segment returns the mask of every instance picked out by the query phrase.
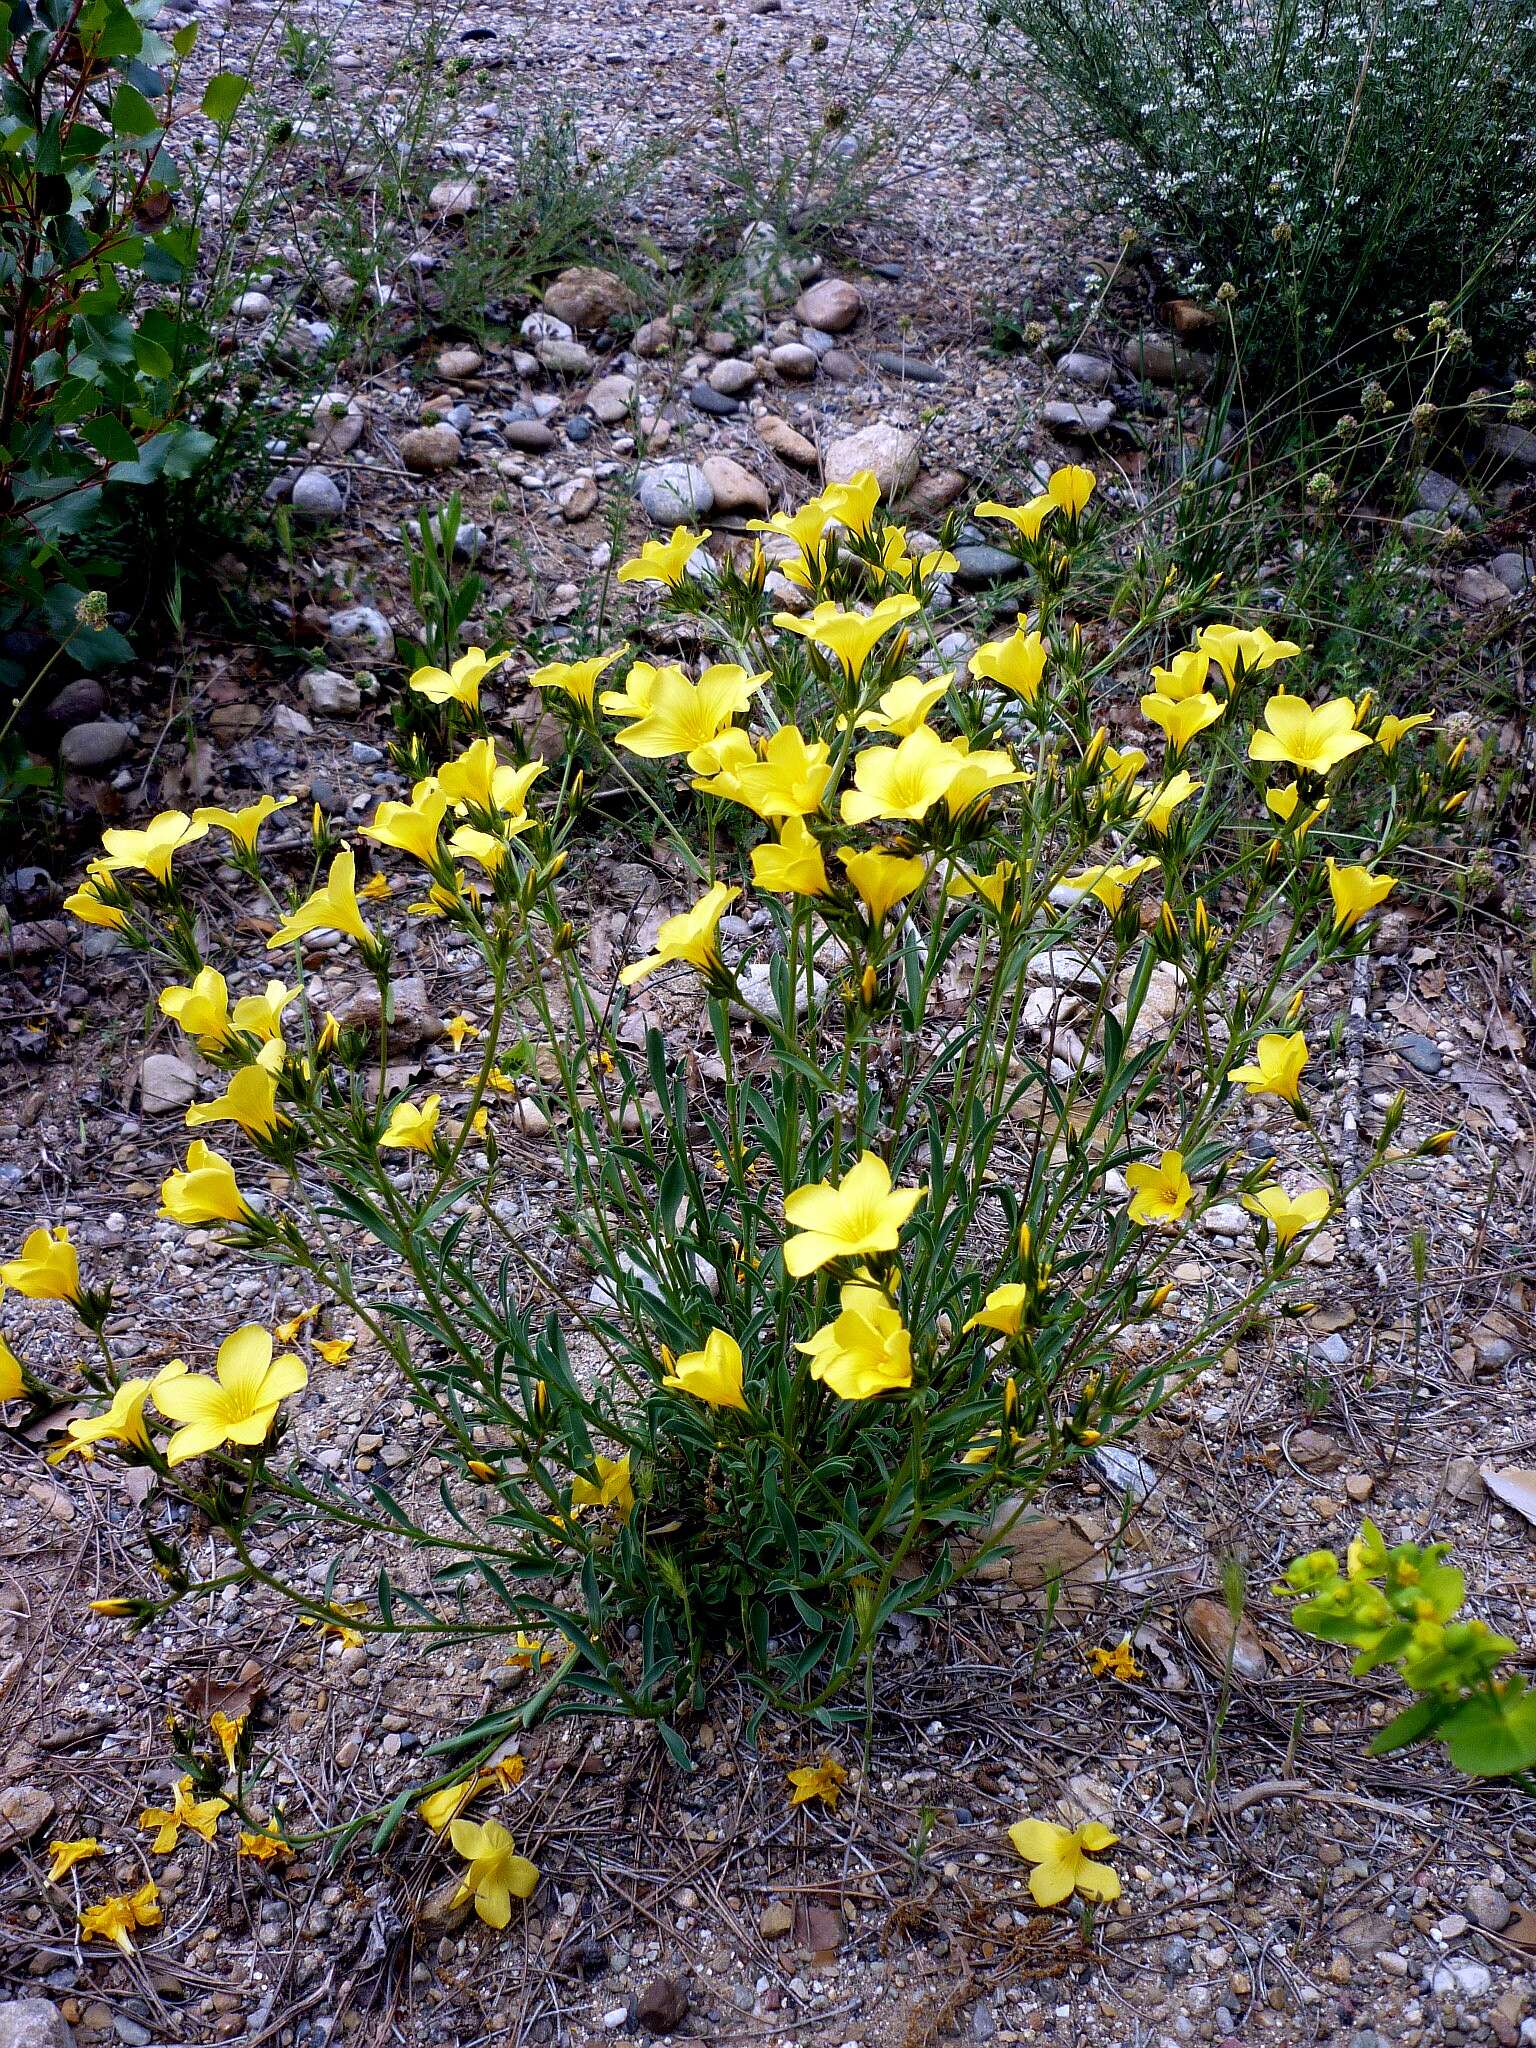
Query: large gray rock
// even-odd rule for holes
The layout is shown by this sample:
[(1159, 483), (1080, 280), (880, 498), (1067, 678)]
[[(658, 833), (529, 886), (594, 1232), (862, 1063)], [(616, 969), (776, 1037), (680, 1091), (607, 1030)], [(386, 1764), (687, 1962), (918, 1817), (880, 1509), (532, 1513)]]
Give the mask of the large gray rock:
[(1488, 430), (1486, 444), (1489, 454), (1499, 460), (1527, 468), (1536, 469), (1536, 432), (1517, 423), (1505, 421), (1495, 425)]
[(760, 517), (767, 517), (770, 507), (768, 488), (765, 483), (743, 464), (724, 454), (706, 456), (700, 466), (713, 497), (713, 509), (720, 511), (749, 511)]
[(331, 476), (322, 468), (313, 467), (303, 470), (293, 484), (291, 503), (295, 516), (307, 523), (324, 523), (340, 516), (345, 507), (342, 492)]
[(1103, 433), (1113, 421), (1116, 411), (1114, 403), (1106, 398), (1079, 403), (1062, 400), (1047, 401), (1042, 409), (1042, 417), (1046, 425), (1060, 433), (1079, 438), (1091, 439)]
[(301, 692), (310, 709), (320, 716), (333, 717), (349, 717), (358, 714), (361, 702), (360, 687), (351, 677), (335, 670), (322, 668), (306, 671), (300, 679)]
[(713, 508), (713, 492), (702, 468), (688, 462), (668, 462), (648, 466), (640, 472), (637, 489), (640, 504), (650, 519), (659, 526), (670, 527), (706, 517)]
[(621, 373), (612, 373), (595, 383), (587, 395), (586, 406), (598, 422), (605, 425), (614, 425), (624, 420), (633, 408), (636, 396), (635, 379)]
[(1466, 491), (1442, 473), (1426, 467), (1415, 478), (1415, 496), (1419, 508), (1441, 515), (1471, 531), (1481, 526), (1481, 517)]
[(428, 474), (444, 471), (457, 465), (462, 453), (462, 442), (456, 429), (442, 421), (434, 425), (416, 427), (400, 435), (398, 446), (402, 462), (407, 470), (416, 474)]
[(361, 604), (337, 610), (330, 616), (328, 637), (333, 645), (353, 648), (363, 653), (387, 659), (393, 655), (395, 643), (393, 629), (380, 611), (373, 605)]
[(916, 477), (919, 461), (919, 437), (916, 431), (880, 421), (833, 441), (825, 450), (824, 469), (828, 483), (846, 483), (865, 470), (874, 472), (884, 499), (896, 498)]
[(0, 2002), (0, 2048), (73, 2048), (73, 2035), (61, 2012), (47, 1999), (28, 1998)]
[(132, 736), (127, 726), (110, 719), (100, 719), (72, 728), (64, 734), (59, 751), (60, 762), (65, 769), (77, 772), (89, 772), (106, 768), (120, 759), (130, 746)]
[(174, 1053), (155, 1053), (147, 1056), (142, 1063), (140, 1077), (141, 1105), (145, 1115), (167, 1114), (184, 1109), (195, 1097), (197, 1086), (197, 1071), (189, 1062)]

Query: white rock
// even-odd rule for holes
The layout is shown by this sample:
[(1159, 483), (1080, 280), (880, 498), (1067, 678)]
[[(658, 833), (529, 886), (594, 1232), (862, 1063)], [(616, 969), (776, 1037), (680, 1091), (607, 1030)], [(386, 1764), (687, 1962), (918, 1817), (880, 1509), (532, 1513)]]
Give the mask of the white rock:
[(771, 506), (767, 485), (751, 470), (730, 456), (711, 455), (704, 458), (701, 468), (713, 498), (713, 509), (720, 511), (748, 511), (765, 518)]
[(635, 379), (616, 372), (603, 378), (593, 385), (586, 398), (586, 407), (601, 424), (614, 425), (625, 419), (632, 410), (636, 395)]
[(473, 179), (442, 180), (433, 186), (428, 196), (428, 211), (441, 217), (462, 217), (474, 212), (479, 206), (479, 192)]
[(813, 285), (799, 297), (795, 305), (795, 317), (805, 325), (832, 334), (841, 333), (854, 324), (863, 309), (863, 300), (858, 288), (846, 280), (829, 277)]
[(708, 515), (714, 504), (713, 492), (703, 469), (688, 462), (670, 462), (648, 466), (640, 471), (636, 493), (642, 508), (656, 525), (669, 528), (679, 523), (687, 524)]
[(361, 604), (341, 609), (332, 614), (329, 625), (329, 638), (333, 644), (354, 647), (388, 658), (394, 654), (395, 640), (393, 629), (380, 611), (375, 606)]
[(140, 1070), (141, 1107), (146, 1116), (167, 1114), (185, 1109), (196, 1095), (198, 1075), (190, 1062), (175, 1053), (156, 1053), (145, 1057)]
[(301, 692), (309, 706), (317, 715), (329, 717), (344, 717), (356, 715), (360, 707), (361, 697), (359, 686), (351, 677), (331, 669), (307, 670), (300, 680)]
[(833, 441), (824, 452), (824, 468), (828, 483), (847, 483), (860, 472), (872, 471), (878, 480), (882, 497), (889, 499), (896, 497), (914, 481), (919, 467), (919, 435), (914, 431), (880, 420), (852, 434)]
[(294, 483), (291, 496), (291, 506), (295, 516), (307, 523), (319, 524), (338, 518), (344, 509), (343, 494), (333, 478), (324, 469), (313, 467), (302, 471)]
[(266, 293), (252, 289), (240, 295), (233, 301), (232, 310), (236, 318), (253, 321), (266, 318), (273, 311), (273, 301)]
[(1032, 956), (1027, 964), (1026, 977), (1033, 984), (1090, 992), (1095, 992), (1103, 984), (1103, 971), (1095, 962), (1071, 947), (1055, 947)]

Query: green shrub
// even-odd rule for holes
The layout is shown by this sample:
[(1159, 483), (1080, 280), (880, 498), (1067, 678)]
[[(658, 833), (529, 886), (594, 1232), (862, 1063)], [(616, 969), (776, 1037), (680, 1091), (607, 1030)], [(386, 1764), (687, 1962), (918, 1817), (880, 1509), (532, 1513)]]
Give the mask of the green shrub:
[(991, 61), (1054, 87), (1067, 131), (1086, 142), (1110, 199), (1136, 221), (1174, 238), (1185, 256), (1184, 285), (1207, 295), (1228, 281), (1236, 288), (1235, 316), (1254, 365), (1297, 378), (1366, 343), (1381, 349), (1395, 328), (1441, 301), (1482, 353), (1505, 351), (1531, 319), (1536, 278), (1536, 12), (1527, 0), (1257, 0), (985, 0)]

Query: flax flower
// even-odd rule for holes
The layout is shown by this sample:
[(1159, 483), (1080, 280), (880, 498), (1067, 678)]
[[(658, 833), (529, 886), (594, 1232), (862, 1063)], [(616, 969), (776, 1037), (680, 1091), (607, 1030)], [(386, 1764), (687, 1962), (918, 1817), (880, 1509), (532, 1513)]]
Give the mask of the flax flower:
[(795, 1348), (808, 1358), (810, 1374), (843, 1400), (858, 1401), (911, 1387), (911, 1340), (898, 1311), (879, 1288), (860, 1282), (845, 1283), (840, 1292), (841, 1313)]
[(883, 598), (868, 614), (842, 610), (834, 601), (823, 602), (803, 618), (787, 612), (774, 615), (773, 623), (783, 630), (799, 634), (825, 649), (839, 661), (850, 679), (857, 682), (874, 647), (888, 633), (919, 610), (919, 599), (910, 593)]
[(1294, 1105), (1300, 1105), (1300, 1077), (1308, 1063), (1309, 1053), (1304, 1034), (1299, 1031), (1293, 1034), (1265, 1033), (1257, 1040), (1254, 1063), (1229, 1070), (1227, 1079), (1242, 1085), (1251, 1096), (1272, 1094)]
[(511, 659), (509, 651), (489, 657), (482, 647), (472, 646), (446, 670), (430, 665), (415, 669), (409, 680), (410, 688), (434, 704), (456, 703), (472, 711), (478, 707), (481, 686), (486, 677)]
[(227, 1044), (231, 1027), (225, 977), (214, 968), (205, 966), (195, 976), (190, 986), (173, 985), (161, 990), (158, 999), (158, 1008), (205, 1052), (217, 1051)]
[(1160, 786), (1138, 793), (1139, 799), (1135, 822), (1145, 825), (1159, 837), (1166, 836), (1174, 811), (1204, 786), (1182, 769)]
[(1041, 492), (1022, 505), (1009, 505), (996, 501), (983, 501), (976, 506), (976, 517), (1004, 522), (1014, 528), (1024, 540), (1032, 543), (1038, 539), (1044, 523), (1061, 509), (1058, 501), (1047, 492)]
[(634, 1505), (629, 1453), (625, 1452), (618, 1460), (612, 1460), (600, 1453), (594, 1453), (595, 1478), (576, 1477), (572, 1482), (571, 1499), (573, 1508), (594, 1507), (615, 1507), (626, 1517)]
[(101, 865), (109, 870), (135, 870), (147, 873), (162, 886), (168, 884), (175, 853), (205, 837), (209, 828), (207, 823), (198, 823), (181, 811), (160, 812), (144, 829), (114, 829), (104, 832), (102, 842), (106, 857)]
[(820, 810), (831, 774), (828, 743), (819, 740), (807, 741), (796, 725), (785, 725), (762, 744), (761, 759), (750, 756), (723, 770), (735, 779), (734, 799), (767, 821), (814, 815)]
[(65, 1224), (53, 1227), (39, 1226), (28, 1234), (19, 1257), (0, 1266), (0, 1283), (27, 1299), (64, 1301), (79, 1305), (81, 1291), (77, 1255)]
[(784, 1218), (796, 1234), (786, 1240), (783, 1250), (785, 1268), (792, 1277), (803, 1278), (838, 1258), (859, 1258), (897, 1249), (900, 1230), (924, 1197), (923, 1189), (893, 1188), (888, 1165), (878, 1154), (866, 1150), (837, 1184), (819, 1182), (803, 1186), (785, 1195)]
[(979, 1328), (1012, 1337), (1018, 1333), (1030, 1298), (1030, 1289), (1022, 1283), (1003, 1283), (989, 1291), (980, 1309), (966, 1321), (963, 1327), (966, 1332)]
[(615, 736), (615, 745), (648, 760), (690, 756), (716, 739), (732, 720), (747, 710), (755, 693), (766, 679), (766, 671), (753, 674), (736, 664), (715, 664), (705, 670), (696, 684), (675, 672), (660, 671), (655, 679), (644, 712)]
[(270, 1140), (290, 1119), (276, 1107), (276, 1079), (268, 1067), (258, 1061), (237, 1071), (230, 1079), (225, 1094), (207, 1103), (189, 1106), (185, 1119), (187, 1126), (196, 1128), (223, 1122), (235, 1122), (255, 1142)]
[(1242, 676), (1266, 671), (1280, 662), (1298, 657), (1302, 651), (1298, 643), (1276, 639), (1263, 628), (1245, 629), (1229, 624), (1217, 624), (1204, 628), (1196, 637), (1198, 649), (1208, 654), (1221, 670), (1230, 689), (1235, 689)]
[(21, 1398), (25, 1391), (25, 1383), (21, 1363), (11, 1348), (2, 1331), (0, 1331), (0, 1404)]
[(296, 799), (292, 797), (278, 799), (264, 792), (255, 802), (236, 811), (214, 806), (199, 807), (192, 813), (192, 823), (222, 830), (248, 854), (254, 854), (260, 829), (267, 819), (277, 812), (294, 804)]
[(568, 698), (580, 709), (590, 713), (593, 709), (596, 686), (601, 677), (628, 649), (622, 645), (603, 654), (576, 662), (554, 662), (535, 670), (530, 679), (534, 687), (545, 693), (553, 692)]
[(146, 1831), (154, 1830), (154, 1839), (150, 1845), (151, 1854), (170, 1855), (176, 1849), (183, 1827), (196, 1834), (206, 1843), (213, 1842), (219, 1818), (229, 1807), (229, 1801), (218, 1795), (199, 1802), (193, 1796), (193, 1779), (187, 1774), (176, 1785), (171, 1806), (167, 1808), (149, 1807), (140, 1814), (139, 1827)]
[(102, 890), (111, 884), (111, 873), (106, 863), (98, 860), (89, 863), (86, 880), (64, 900), (63, 908), (81, 922), (97, 927), (119, 931), (126, 929), (130, 921), (127, 912), (117, 904), (103, 900)]
[(370, 824), (362, 828), (362, 836), (388, 848), (403, 851), (429, 868), (438, 862), (440, 829), (449, 801), (447, 794), (433, 782), (418, 788), (409, 804), (386, 800), (380, 803)]
[(1204, 693), (1211, 658), (1209, 653), (1201, 649), (1186, 649), (1174, 655), (1169, 667), (1154, 666), (1151, 672), (1156, 694), (1175, 702)]
[(834, 1759), (824, 1757), (818, 1764), (793, 1768), (785, 1774), (791, 1789), (789, 1804), (793, 1809), (816, 1800), (835, 1811), (848, 1775), (846, 1768)]
[(741, 895), (740, 890), (716, 882), (690, 910), (663, 921), (657, 933), (656, 952), (622, 968), (619, 981), (627, 988), (663, 967), (677, 964), (688, 965), (707, 976), (719, 971), (718, 924), (727, 907)]
[(840, 853), (850, 881), (863, 903), (872, 925), (877, 929), (894, 907), (921, 887), (927, 875), (926, 864), (920, 856), (901, 856), (875, 850), (852, 853), (843, 848)]
[(945, 805), (951, 817), (958, 818), (973, 807), (981, 804), (994, 790), (1023, 783), (1031, 778), (1018, 767), (1010, 753), (1000, 748), (970, 750), (963, 735), (949, 743), (960, 765), (944, 794)]
[(1125, 1178), (1133, 1193), (1127, 1210), (1131, 1220), (1140, 1225), (1175, 1223), (1181, 1220), (1193, 1196), (1193, 1186), (1185, 1170), (1182, 1152), (1170, 1148), (1162, 1153), (1157, 1165), (1138, 1161), (1127, 1167)]
[(821, 847), (800, 816), (785, 818), (777, 840), (763, 843), (752, 850), (753, 881), (757, 888), (766, 892), (811, 897), (827, 895), (830, 887)]
[(1281, 1249), (1287, 1246), (1297, 1235), (1320, 1224), (1330, 1213), (1332, 1202), (1330, 1191), (1325, 1186), (1313, 1186), (1293, 1195), (1276, 1182), (1242, 1198), (1243, 1204), (1250, 1212), (1267, 1220)]
[(477, 1916), (486, 1924), (500, 1931), (509, 1924), (512, 1897), (527, 1901), (538, 1885), (539, 1869), (526, 1858), (515, 1853), (514, 1837), (496, 1821), (475, 1822), (459, 1817), (450, 1823), (452, 1846), (468, 1865), (453, 1899), (456, 1906), (472, 1899)]
[(858, 728), (887, 733), (899, 738), (905, 737), (915, 731), (944, 697), (953, 680), (953, 671), (948, 671), (930, 680), (911, 674), (896, 678), (882, 694), (875, 708), (864, 713), (855, 721)]
[(1156, 856), (1146, 856), (1127, 863), (1109, 863), (1063, 878), (1062, 886), (1090, 895), (1103, 904), (1113, 916), (1120, 910), (1130, 889), (1146, 875), (1160, 870), (1161, 862)]
[(1009, 1838), (1021, 1857), (1033, 1866), (1028, 1888), (1037, 1905), (1046, 1908), (1063, 1903), (1075, 1893), (1097, 1902), (1111, 1903), (1121, 1895), (1121, 1880), (1111, 1867), (1092, 1859), (1116, 1844), (1118, 1838), (1101, 1823), (1090, 1821), (1070, 1830), (1047, 1822), (1024, 1819), (1010, 1827)]
[(1388, 713), (1383, 715), (1376, 728), (1375, 740), (1383, 755), (1390, 757), (1394, 752), (1399, 742), (1411, 731), (1430, 723), (1433, 714), (1415, 714), (1403, 717)]
[(830, 484), (814, 502), (828, 523), (836, 522), (857, 537), (863, 538), (868, 532), (880, 499), (880, 485), (874, 472), (866, 469), (855, 473), (847, 482)]
[(1328, 880), (1335, 913), (1335, 929), (1341, 933), (1351, 930), (1364, 915), (1384, 901), (1396, 884), (1395, 878), (1375, 874), (1364, 866), (1339, 866), (1331, 856), (1327, 862)]
[(112, 1941), (126, 1957), (134, 1954), (135, 1944), (132, 1937), (138, 1929), (159, 1926), (162, 1918), (157, 1886), (151, 1878), (132, 1895), (116, 1895), (83, 1909), (78, 1918), (83, 1941), (99, 1938)]
[(1046, 494), (1071, 520), (1080, 517), (1096, 487), (1096, 479), (1093, 472), (1084, 466), (1075, 464), (1059, 467), (1050, 475), (1046, 487)]
[(649, 539), (644, 542), (638, 558), (624, 563), (616, 573), (619, 583), (654, 583), (676, 590), (686, 575), (690, 561), (711, 535), (708, 528), (698, 535), (679, 524), (666, 542)]
[(173, 1378), (158, 1376), (152, 1392), (157, 1408), (169, 1419), (184, 1425), (171, 1436), (165, 1453), (172, 1467), (227, 1443), (252, 1447), (266, 1442), (282, 1399), (307, 1385), (307, 1371), (300, 1359), (291, 1353), (274, 1359), (272, 1336), (254, 1323), (232, 1333), (220, 1347), (213, 1377), (181, 1372)]
[(374, 935), (360, 912), (355, 884), (355, 856), (349, 847), (335, 854), (325, 887), (312, 893), (298, 909), (282, 922), (268, 943), (269, 950), (289, 945), (318, 930), (333, 930), (372, 946)]
[(434, 1093), (418, 1108), (408, 1101), (400, 1101), (392, 1109), (387, 1127), (378, 1140), (379, 1149), (396, 1149), (413, 1150), (430, 1154), (434, 1148), (442, 1098)]
[(1372, 745), (1370, 737), (1355, 728), (1355, 705), (1347, 698), (1337, 698), (1314, 711), (1303, 699), (1281, 693), (1269, 699), (1264, 708), (1265, 730), (1255, 730), (1249, 739), (1248, 758), (1264, 762), (1288, 764), (1302, 772), (1324, 777), (1353, 754)]
[(880, 820), (917, 822), (942, 799), (959, 773), (964, 756), (927, 726), (920, 726), (892, 747), (866, 747), (855, 758), (853, 787), (842, 792), (841, 813), (844, 824), (855, 825)]
[(129, 1449), (148, 1451), (150, 1441), (144, 1415), (146, 1403), (162, 1384), (186, 1371), (180, 1361), (172, 1361), (153, 1378), (132, 1378), (119, 1383), (106, 1410), (96, 1416), (78, 1418), (71, 1422), (61, 1443), (49, 1453), (49, 1463), (58, 1463), (72, 1453), (92, 1457), (91, 1445), (105, 1442), (118, 1443)]
[(709, 1332), (702, 1349), (680, 1355), (662, 1381), (663, 1387), (695, 1398), (711, 1406), (731, 1408), (745, 1412), (748, 1406), (743, 1393), (743, 1359), (739, 1344), (729, 1333), (716, 1329)]
[(59, 1883), (65, 1874), (79, 1863), (93, 1859), (102, 1853), (100, 1842), (95, 1836), (55, 1840), (49, 1843), (49, 1852), (52, 1859), (47, 1875), (50, 1883)]
[(1009, 638), (985, 643), (971, 656), (968, 666), (970, 674), (978, 680), (994, 682), (1014, 693), (1030, 706), (1036, 702), (1048, 658), (1048, 650), (1040, 632), (1019, 627)]
[(1220, 719), (1225, 708), (1221, 701), (1208, 693), (1202, 692), (1180, 699), (1170, 699), (1155, 693), (1140, 698), (1140, 709), (1147, 720), (1162, 730), (1175, 754), (1180, 754), (1193, 738)]

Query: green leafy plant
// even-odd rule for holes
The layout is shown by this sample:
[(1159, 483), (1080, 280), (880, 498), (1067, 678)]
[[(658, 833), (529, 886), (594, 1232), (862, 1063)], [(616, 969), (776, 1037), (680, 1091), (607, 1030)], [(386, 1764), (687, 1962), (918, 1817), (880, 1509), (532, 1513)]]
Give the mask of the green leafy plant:
[(1502, 1670), (1520, 1652), (1516, 1643), (1478, 1619), (1458, 1620), (1466, 1598), (1465, 1574), (1449, 1563), (1450, 1544), (1403, 1542), (1388, 1548), (1379, 1528), (1367, 1517), (1341, 1568), (1337, 1555), (1322, 1549), (1295, 1560), (1275, 1592), (1294, 1603), (1291, 1620), (1305, 1634), (1355, 1649), (1355, 1675), (1392, 1667), (1419, 1698), (1380, 1729), (1370, 1745), (1372, 1755), (1386, 1754), (1430, 1738), (1443, 1742), (1455, 1767), (1471, 1776), (1527, 1778), (1536, 1766), (1536, 1694), (1521, 1675)]

